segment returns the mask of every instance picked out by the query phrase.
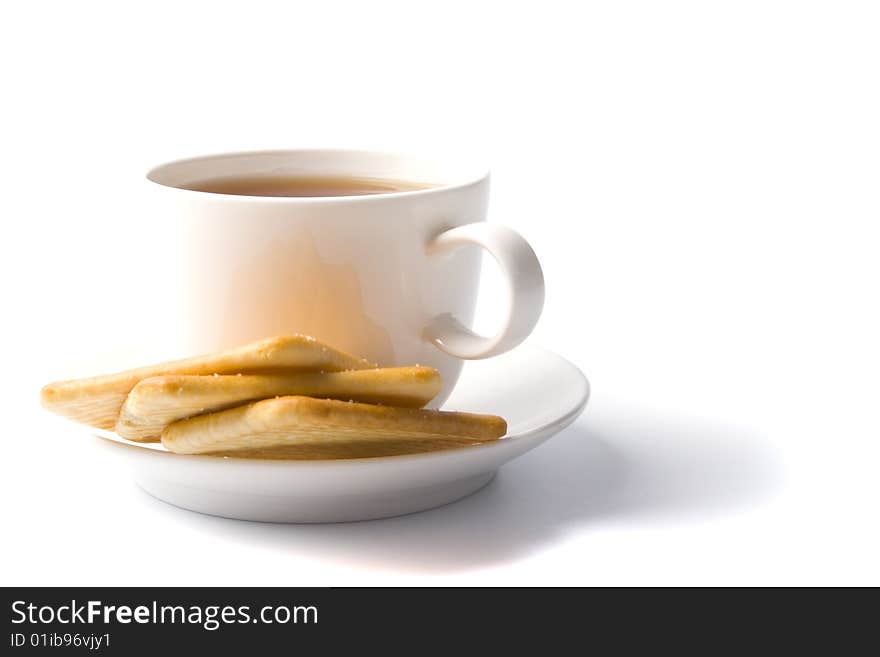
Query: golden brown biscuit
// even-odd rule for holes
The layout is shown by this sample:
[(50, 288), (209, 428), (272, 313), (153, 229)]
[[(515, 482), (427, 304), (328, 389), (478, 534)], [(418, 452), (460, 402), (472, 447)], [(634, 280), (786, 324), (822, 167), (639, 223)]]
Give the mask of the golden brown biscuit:
[(116, 426), (117, 433), (124, 438), (137, 441), (158, 441), (164, 428), (172, 422), (206, 412), (221, 410), (256, 400), (285, 395), (295, 395), (346, 400), (401, 407), (422, 407), (438, 394), (442, 386), (441, 376), (432, 367), (410, 367), (374, 369), (339, 372), (254, 375), (218, 375), (210, 376), (172, 375), (148, 378), (141, 381), (132, 389), (121, 409)]
[(211, 456), (279, 460), (320, 460), (351, 459), (412, 454), (465, 447), (471, 444), (482, 444), (478, 442), (463, 444), (457, 440), (433, 439), (429, 441), (421, 440), (372, 440), (341, 442), (318, 443), (307, 445), (289, 445), (228, 451), (207, 452), (201, 456)]
[[(170, 424), (162, 434), (162, 444), (171, 451), (183, 454), (265, 455), (289, 450), (294, 454), (298, 450), (311, 453), (321, 447), (334, 446), (327, 451), (335, 454), (329, 458), (350, 458), (372, 454), (371, 450), (381, 450), (394, 443), (410, 443), (414, 451), (426, 451), (495, 440), (506, 434), (506, 421), (496, 416), (418, 409), (408, 409), (296, 396), (264, 400), (224, 411), (202, 415)], [(352, 445), (350, 449), (339, 446)]]
[(269, 338), (224, 352), (179, 360), (96, 377), (51, 383), (41, 390), (41, 402), (46, 409), (87, 425), (110, 430), (114, 429), (120, 409), (132, 388), (141, 380), (154, 376), (174, 374), (205, 375), (209, 374), (262, 373), (289, 370), (316, 371), (333, 371), (374, 368), (375, 364), (335, 349), (307, 336), (296, 335)]

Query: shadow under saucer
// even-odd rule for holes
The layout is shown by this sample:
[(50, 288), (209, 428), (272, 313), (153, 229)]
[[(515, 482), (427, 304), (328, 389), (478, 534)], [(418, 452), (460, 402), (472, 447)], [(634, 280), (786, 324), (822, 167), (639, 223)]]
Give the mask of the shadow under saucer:
[(522, 558), (558, 540), (562, 535), (594, 525), (680, 523), (690, 519), (719, 517), (759, 504), (777, 490), (782, 478), (780, 461), (768, 443), (759, 436), (734, 428), (654, 415), (629, 408), (587, 414), (551, 442), (505, 466), (497, 478), (482, 490), (456, 503), (417, 514), (356, 523), (315, 525), (285, 525), (237, 521), (179, 511), (181, 520), (233, 540), (371, 569), (406, 570), (431, 573), (462, 571)]

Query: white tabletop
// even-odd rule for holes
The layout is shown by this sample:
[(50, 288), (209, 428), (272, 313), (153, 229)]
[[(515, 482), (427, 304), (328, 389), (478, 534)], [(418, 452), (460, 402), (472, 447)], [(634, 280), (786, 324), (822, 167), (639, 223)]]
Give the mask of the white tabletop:
[[(876, 80), (878, 9), (865, 5), (637, 3), (578, 6), (570, 2), (496, 12), (444, 3), (426, 15), (410, 3), (360, 4), (315, 3), (269, 21), (249, 3), (250, 15), (214, 8), (208, 31), (200, 8), (151, 6), (136, 12), (58, 4), (49, 22), (38, 7), (19, 6), (4, 24), (0, 54), (7, 63), (2, 141), (0, 213), (4, 220), (4, 371), (0, 378), (7, 422), (0, 476), (4, 526), (2, 584), (187, 585), (546, 584), (879, 584), (880, 334), (877, 165), (880, 101)], [(434, 511), (382, 521), (324, 526), (264, 525), (203, 516), (167, 506), (136, 488), (127, 470), (98, 450), (88, 433), (39, 409), (38, 388), (49, 380), (131, 365), (131, 345), (151, 346), (135, 324), (137, 301), (126, 294), (126, 268), (146, 255), (140, 179), (150, 165), (179, 156), (232, 149), (316, 144), (414, 148), (443, 146), (489, 153), (494, 173), (490, 219), (517, 228), (531, 241), (543, 264), (548, 287), (545, 312), (532, 340), (569, 358), (589, 376), (594, 394), (586, 412), (571, 428), (506, 467), (490, 486), (466, 500)], [(497, 274), (487, 265), (478, 326), (489, 329), (497, 313)]]

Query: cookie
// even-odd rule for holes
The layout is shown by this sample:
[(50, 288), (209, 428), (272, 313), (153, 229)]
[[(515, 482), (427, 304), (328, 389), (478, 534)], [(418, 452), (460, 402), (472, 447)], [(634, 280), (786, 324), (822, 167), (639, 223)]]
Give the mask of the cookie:
[(403, 443), (414, 452), (465, 446), (498, 439), (506, 433), (506, 422), (498, 416), (431, 410), (391, 407), (297, 396), (288, 396), (260, 401), (228, 410), (201, 415), (172, 423), (162, 433), (162, 443), (170, 451), (183, 454), (250, 455), (303, 451), (313, 453), (320, 448), (328, 446), (333, 458), (350, 458), (372, 454), (371, 449), (380, 450), (394, 443)]
[(346, 400), (400, 407), (420, 408), (436, 396), (442, 387), (441, 375), (432, 367), (410, 367), (374, 369), (319, 373), (290, 373), (250, 375), (216, 375), (208, 376), (174, 375), (147, 378), (139, 382), (131, 391), (121, 409), (116, 426), (117, 433), (124, 438), (137, 441), (158, 441), (165, 427), (172, 422), (203, 413), (221, 410), (253, 401), (279, 396), (295, 395)]
[(433, 439), (429, 441), (423, 440), (372, 440), (341, 442), (326, 442), (307, 445), (281, 445), (273, 447), (239, 449), (231, 451), (206, 452), (200, 456), (209, 456), (254, 459), (283, 460), (325, 460), (366, 458), (388, 456), (398, 456), (466, 447), (472, 443), (463, 444), (458, 440)]
[(224, 352), (169, 362), (96, 377), (51, 383), (41, 390), (41, 402), (46, 409), (78, 422), (102, 429), (114, 429), (121, 408), (128, 394), (140, 380), (155, 376), (177, 374), (195, 375), (275, 372), (289, 370), (314, 371), (334, 371), (375, 368), (375, 364), (335, 349), (310, 337), (296, 335), (269, 338)]

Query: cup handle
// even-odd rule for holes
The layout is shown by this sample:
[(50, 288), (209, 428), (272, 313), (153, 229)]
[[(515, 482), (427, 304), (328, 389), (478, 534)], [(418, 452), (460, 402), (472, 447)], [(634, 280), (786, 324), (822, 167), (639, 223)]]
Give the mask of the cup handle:
[(542, 311), (544, 300), (544, 281), (541, 266), (532, 248), (520, 234), (503, 225), (479, 222), (445, 230), (428, 243), (427, 249), (428, 255), (443, 255), (465, 245), (478, 245), (487, 250), (498, 262), (507, 284), (508, 302), (507, 318), (503, 327), (496, 335), (489, 337), (474, 333), (449, 313), (438, 315), (424, 329), (424, 336), (441, 350), (452, 356), (463, 359), (483, 359), (503, 353), (517, 346), (531, 333)]

